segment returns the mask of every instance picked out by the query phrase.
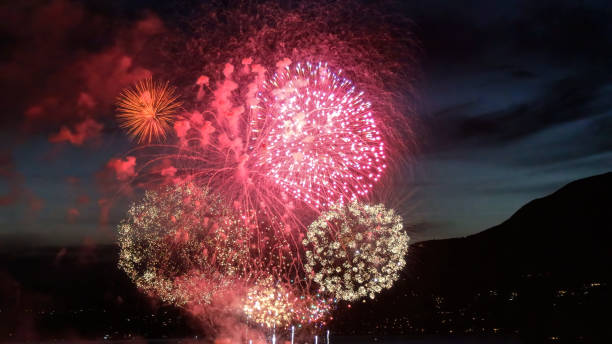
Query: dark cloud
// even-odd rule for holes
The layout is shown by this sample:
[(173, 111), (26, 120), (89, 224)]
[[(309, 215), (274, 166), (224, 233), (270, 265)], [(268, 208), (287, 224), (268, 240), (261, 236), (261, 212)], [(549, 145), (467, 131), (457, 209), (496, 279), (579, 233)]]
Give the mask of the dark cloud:
[[(608, 84), (612, 73), (612, 40), (611, 7), (606, 1), (511, 1), (503, 3), (487, 3), (476, 1), (447, 4), (416, 1), (405, 4), (408, 13), (412, 15), (425, 51), (425, 78), (429, 78), (425, 86), (421, 114), (424, 130), (418, 134), (425, 154), (453, 151), (463, 151), (484, 147), (502, 147), (564, 124), (600, 116), (610, 108)], [(577, 154), (602, 152), (609, 149), (611, 138), (598, 134), (597, 139), (585, 140), (574, 144), (582, 147), (569, 153), (564, 149), (554, 150), (548, 157), (556, 161), (568, 153), (567, 159), (575, 158)], [(497, 100), (518, 97), (519, 101), (503, 103)], [(539, 157), (519, 158), (531, 162), (537, 161)], [(508, 160), (519, 160), (517, 156), (509, 156)], [(434, 89), (427, 89), (427, 85), (436, 85)]]
[(405, 4), (415, 23), (425, 50), (423, 95), (419, 113), (423, 130), (416, 132), (422, 150), (417, 162), (419, 171), (427, 182), (418, 184), (423, 201), (422, 212), (427, 220), (441, 225), (425, 230), (426, 235), (442, 237), (469, 234), (499, 223), (531, 199), (543, 196), (573, 180), (608, 171), (612, 168), (612, 96), (612, 36), (611, 7), (608, 1), (518, 1), (502, 2), (470, 1), (450, 4), (439, 2), (411, 2)]
[(511, 74), (513, 77), (521, 79), (530, 78), (535, 78), (537, 75), (534, 73), (530, 71), (521, 69), (518, 69), (513, 71), (512, 70)]
[(65, 126), (62, 126), (59, 132), (50, 136), (48, 141), (55, 143), (67, 141), (74, 145), (80, 146), (88, 139), (99, 136), (102, 129), (102, 125), (89, 117), (82, 122), (75, 125), (74, 131), (69, 128)]
[[(535, 54), (544, 54), (552, 64), (574, 62), (577, 57), (605, 61), (612, 51), (612, 46), (604, 44), (612, 42), (612, 30), (608, 21), (612, 14), (612, 8), (607, 1), (536, 1), (518, 0), (502, 2), (466, 1), (454, 3), (439, 1), (413, 1), (403, 4), (407, 14), (414, 20), (425, 49), (435, 68), (450, 68), (454, 65), (461, 65), (464, 72), (466, 65), (494, 66), (500, 63), (495, 58), (496, 54), (508, 54), (516, 56), (527, 56)], [(441, 60), (446, 62), (452, 66), (440, 65)]]
[(553, 64), (562, 62), (576, 63), (577, 58), (586, 59), (582, 62), (610, 64), (609, 59), (612, 55), (612, 26), (609, 21), (612, 16), (612, 8), (607, 1), (549, 1), (545, 2), (529, 2), (525, 7), (527, 14), (516, 21), (514, 33), (515, 37), (515, 50), (525, 52), (536, 51), (546, 54)]
[(587, 73), (562, 79), (551, 84), (545, 91), (530, 102), (519, 105), (508, 110), (482, 114), (466, 118), (468, 116), (457, 116), (460, 123), (455, 123), (458, 139), (478, 137), (485, 141), (495, 141), (499, 142), (516, 140), (540, 131), (546, 128), (575, 120), (598, 116), (610, 109), (610, 103), (598, 101), (603, 97), (609, 98), (609, 93), (605, 91), (605, 87), (609, 84), (612, 73), (600, 73)]

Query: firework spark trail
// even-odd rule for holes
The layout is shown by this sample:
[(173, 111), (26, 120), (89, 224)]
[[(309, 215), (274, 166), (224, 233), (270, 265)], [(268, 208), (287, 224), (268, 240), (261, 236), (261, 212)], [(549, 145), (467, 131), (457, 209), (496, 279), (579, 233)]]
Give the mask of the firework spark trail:
[(176, 112), (180, 109), (181, 105), (173, 87), (170, 87), (168, 82), (163, 83), (147, 78), (136, 83), (134, 87), (124, 90), (117, 99), (117, 104), (118, 112), (117, 117), (120, 127), (126, 129), (129, 135), (134, 138), (140, 143), (151, 143), (152, 141), (165, 138), (168, 131), (176, 116)]

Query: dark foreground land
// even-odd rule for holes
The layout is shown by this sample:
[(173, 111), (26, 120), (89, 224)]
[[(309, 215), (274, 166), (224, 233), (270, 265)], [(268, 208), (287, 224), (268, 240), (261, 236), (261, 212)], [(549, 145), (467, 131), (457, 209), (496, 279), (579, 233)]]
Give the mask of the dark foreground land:
[[(397, 285), (374, 301), (355, 304), (350, 310), (341, 304), (331, 327), (333, 343), (446, 343), (589, 342), (607, 342), (611, 339), (610, 322), (610, 277), (612, 252), (609, 248), (612, 228), (612, 172), (571, 183), (549, 196), (530, 202), (502, 224), (470, 237), (422, 242), (412, 245), (408, 258), (408, 266)], [(27, 248), (2, 247), (0, 242), (0, 341), (119, 340), (162, 338), (162, 342), (179, 342), (168, 338), (193, 338), (201, 333), (190, 316), (177, 309), (156, 304), (138, 292), (116, 265), (117, 247)]]

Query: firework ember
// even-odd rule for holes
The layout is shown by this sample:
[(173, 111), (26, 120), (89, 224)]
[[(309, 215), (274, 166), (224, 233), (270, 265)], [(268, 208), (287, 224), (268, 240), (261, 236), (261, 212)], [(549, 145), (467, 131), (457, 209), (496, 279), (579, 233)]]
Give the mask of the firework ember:
[(208, 189), (198, 187), (192, 184), (186, 184), (166, 188), (159, 193), (148, 191), (142, 200), (133, 204), (126, 217), (119, 226), (119, 236), (120, 252), (119, 265), (139, 288), (165, 302), (187, 307), (191, 303), (207, 303), (215, 291), (227, 287), (233, 280), (241, 277), (244, 270), (243, 265), (248, 255), (248, 232), (241, 222), (218, 196), (209, 193)]
[(133, 88), (125, 89), (120, 95), (117, 101), (118, 112), (117, 117), (120, 126), (126, 130), (130, 136), (138, 140), (139, 143), (150, 143), (154, 140), (162, 139), (166, 137), (167, 132), (170, 128), (181, 105), (173, 87), (170, 87), (168, 82), (164, 83), (154, 81), (150, 78), (138, 82)]
[(379, 179), (385, 167), (384, 143), (371, 110), (371, 105), (365, 98), (364, 93), (357, 90), (350, 80), (333, 71), (325, 64), (298, 63), (284, 68), (267, 81), (259, 94), (260, 102), (254, 109), (257, 114), (251, 125), (250, 155), (255, 169), (266, 176), (293, 197), (317, 208), (331, 204), (352, 201), (365, 196)]
[(355, 202), (342, 206), (335, 206), (325, 212), (308, 227), (307, 237), (302, 241), (307, 250), (305, 268), (320, 287), (321, 292), (329, 292), (339, 299), (353, 301), (368, 296), (373, 299), (381, 290), (390, 288), (398, 278), (398, 273), (405, 265), (404, 257), (407, 251), (409, 238), (403, 230), (402, 219), (391, 209), (387, 209), (381, 204), (372, 206)]
[(260, 281), (250, 288), (246, 297), (243, 310), (248, 319), (256, 323), (269, 328), (281, 328), (290, 324), (296, 318), (296, 311), (295, 307), (299, 299), (291, 290), (284, 285), (275, 281), (271, 276)]

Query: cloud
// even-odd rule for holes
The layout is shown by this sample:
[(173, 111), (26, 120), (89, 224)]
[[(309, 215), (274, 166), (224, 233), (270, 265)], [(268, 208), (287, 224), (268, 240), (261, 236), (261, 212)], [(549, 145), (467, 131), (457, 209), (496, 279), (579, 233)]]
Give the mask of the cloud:
[(176, 174), (177, 170), (175, 167), (171, 166), (168, 167), (164, 168), (163, 168), (160, 173), (163, 176), (173, 177)]
[(4, 180), (4, 182), (8, 187), (8, 192), (0, 195), (0, 206), (13, 206), (23, 204), (28, 208), (28, 216), (39, 212), (44, 206), (44, 200), (39, 197), (33, 192), (25, 186), (25, 178), (17, 169), (12, 153), (7, 151), (0, 152), (0, 180)]
[(98, 205), (100, 209), (99, 222), (102, 226), (108, 224), (110, 216), (110, 211), (113, 204), (110, 200), (105, 198), (102, 198), (98, 200)]
[(186, 137), (187, 133), (191, 127), (190, 121), (188, 120), (179, 120), (174, 123), (174, 129), (176, 134), (178, 138), (183, 139)]
[(7, 206), (16, 203), (19, 199), (23, 191), (23, 176), (17, 172), (16, 166), (11, 153), (7, 151), (0, 152), (0, 176), (8, 187), (8, 191), (4, 194), (0, 195), (0, 206)]
[(220, 116), (221, 120), (225, 119), (232, 116), (232, 104), (231, 97), (232, 93), (238, 88), (238, 84), (231, 79), (232, 74), (234, 70), (234, 66), (230, 63), (226, 63), (223, 72), (225, 78), (222, 82), (218, 83), (217, 87), (213, 93), (214, 98), (211, 105), (216, 111), (218, 116)]
[(67, 220), (72, 223), (73, 222), (80, 216), (80, 213), (78, 209), (76, 208), (68, 208), (67, 211)]
[(112, 159), (107, 163), (107, 167), (115, 172), (116, 179), (119, 181), (126, 181), (131, 178), (137, 175), (135, 170), (136, 162), (136, 158), (133, 156), (128, 156), (123, 160), (119, 158)]
[(58, 143), (66, 141), (76, 146), (82, 145), (87, 139), (94, 138), (99, 136), (103, 127), (102, 124), (90, 118), (87, 118), (82, 122), (75, 125), (74, 132), (66, 126), (62, 126), (59, 132), (50, 136), (49, 141), (53, 143)]
[(76, 199), (76, 203), (82, 205), (86, 205), (90, 203), (90, 197), (86, 195), (79, 195)]
[(277, 70), (279, 73), (283, 69), (289, 66), (293, 62), (288, 58), (286, 57), (276, 63)]
[[(609, 81), (612, 73), (593, 70), (577, 70), (566, 76), (557, 75), (556, 79), (548, 81), (539, 81), (540, 85), (517, 104), (496, 103), (499, 108), (491, 111), (479, 112), (479, 105), (489, 97), (492, 91), (472, 86), (473, 82), (463, 85), (464, 88), (474, 87), (474, 99), (470, 99), (468, 94), (458, 103), (452, 104), (425, 118), (429, 137), (421, 133), (426, 144), (425, 150), (429, 153), (471, 151), (482, 149), (499, 149), (499, 159), (504, 156), (510, 160), (516, 159), (516, 155), (511, 154), (511, 147), (523, 146), (522, 160), (534, 154), (539, 156), (535, 159), (526, 159), (531, 162), (541, 163), (552, 158), (559, 159), (573, 158), (577, 155), (595, 153), (608, 150), (612, 145), (612, 137), (605, 134), (605, 128), (611, 125), (609, 110), (612, 106), (609, 95), (612, 86)], [(513, 88), (520, 88), (522, 83), (507, 88), (507, 92), (512, 92)], [(541, 148), (533, 151), (533, 147)]]
[(610, 108), (610, 104), (598, 102), (601, 96), (606, 96), (601, 92), (609, 82), (609, 75), (598, 73), (585, 73), (564, 78), (549, 85), (542, 94), (528, 103), (500, 112), (481, 115), (467, 120), (459, 126), (466, 136), (477, 135), (495, 140), (507, 141), (517, 139), (556, 125), (581, 119), (598, 116)]

